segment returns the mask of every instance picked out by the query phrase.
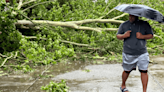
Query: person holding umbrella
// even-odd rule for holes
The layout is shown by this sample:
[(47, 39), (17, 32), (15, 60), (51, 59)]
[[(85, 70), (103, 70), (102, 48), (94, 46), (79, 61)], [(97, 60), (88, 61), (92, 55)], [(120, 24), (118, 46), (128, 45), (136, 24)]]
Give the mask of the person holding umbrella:
[(129, 13), (129, 20), (121, 24), (117, 33), (116, 37), (120, 40), (124, 40), (123, 51), (122, 56), (123, 54), (123, 61), (122, 66), (124, 70), (122, 74), (122, 84), (120, 88), (121, 90), (121, 92), (129, 92), (127, 88), (126, 87), (126, 81), (129, 75), (132, 70), (136, 70), (136, 66), (138, 66), (138, 68), (141, 73), (141, 79), (143, 88), (143, 92), (146, 92), (147, 88), (148, 80), (148, 73), (147, 75), (148, 70), (149, 58), (149, 54), (147, 51), (146, 44), (146, 40), (148, 39), (152, 39), (153, 37), (153, 32), (151, 27), (148, 22), (141, 20), (138, 19), (138, 17), (145, 17), (150, 19), (155, 20), (159, 22), (164, 22), (164, 18), (162, 14), (161, 14), (157, 11), (149, 7), (144, 5), (128, 4), (124, 4), (116, 7), (114, 8), (116, 9), (123, 12)]

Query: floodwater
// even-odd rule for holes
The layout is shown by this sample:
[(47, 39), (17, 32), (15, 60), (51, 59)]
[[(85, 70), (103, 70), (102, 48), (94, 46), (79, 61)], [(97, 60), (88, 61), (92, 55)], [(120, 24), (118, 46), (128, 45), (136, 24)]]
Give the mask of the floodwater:
[[(69, 92), (121, 92), (119, 88), (121, 84), (121, 75), (123, 70), (121, 66), (121, 63), (117, 63), (108, 61), (105, 62), (101, 61), (97, 61), (97, 63), (85, 62), (73, 61), (75, 62), (62, 63), (55, 65), (51, 66), (43, 75), (41, 78), (37, 79), (38, 77), (46, 68), (45, 66), (39, 67), (36, 71), (29, 74), (22, 74), (18, 72), (16, 72), (13, 74), (0, 77), (0, 92), (45, 92), (40, 90), (41, 86), (45, 86), (47, 84), (51, 81), (54, 81), (59, 82), (63, 79), (67, 80), (67, 84), (70, 88)], [(148, 92), (164, 92), (163, 88), (164, 84), (164, 57), (160, 56), (161, 57), (151, 57), (152, 62), (154, 63), (150, 63), (149, 68), (149, 75)], [(142, 86), (140, 78), (140, 74), (138, 70), (132, 72), (129, 77), (126, 84), (128, 89), (129, 89), (129, 92), (142, 92)]]

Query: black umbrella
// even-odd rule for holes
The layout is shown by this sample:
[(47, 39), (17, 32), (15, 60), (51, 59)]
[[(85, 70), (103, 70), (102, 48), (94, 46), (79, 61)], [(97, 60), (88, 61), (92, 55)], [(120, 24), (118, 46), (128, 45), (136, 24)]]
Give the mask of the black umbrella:
[(161, 23), (162, 21), (164, 24), (164, 16), (158, 11), (154, 9), (144, 5), (134, 4), (124, 4), (120, 5), (114, 8), (117, 10), (121, 11), (122, 12), (129, 13), (129, 14), (141, 17), (145, 17), (149, 19), (155, 20)]

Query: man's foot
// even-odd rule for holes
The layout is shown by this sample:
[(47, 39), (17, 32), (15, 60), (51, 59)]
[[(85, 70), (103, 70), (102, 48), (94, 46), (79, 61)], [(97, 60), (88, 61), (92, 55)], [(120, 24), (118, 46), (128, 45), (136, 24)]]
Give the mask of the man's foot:
[(127, 88), (126, 87), (124, 88), (120, 87), (121, 91), (122, 92), (129, 92)]

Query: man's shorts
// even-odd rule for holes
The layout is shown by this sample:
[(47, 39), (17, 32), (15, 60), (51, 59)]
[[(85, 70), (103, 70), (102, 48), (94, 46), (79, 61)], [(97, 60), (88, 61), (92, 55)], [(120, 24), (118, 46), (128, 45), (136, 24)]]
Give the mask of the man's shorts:
[(149, 61), (149, 54), (147, 53), (145, 53), (141, 55), (130, 55), (123, 53), (122, 52), (123, 58), (123, 63), (122, 64), (124, 71), (132, 71), (134, 68), (135, 70), (137, 65), (138, 67), (138, 69), (141, 70), (147, 70), (148, 69)]

